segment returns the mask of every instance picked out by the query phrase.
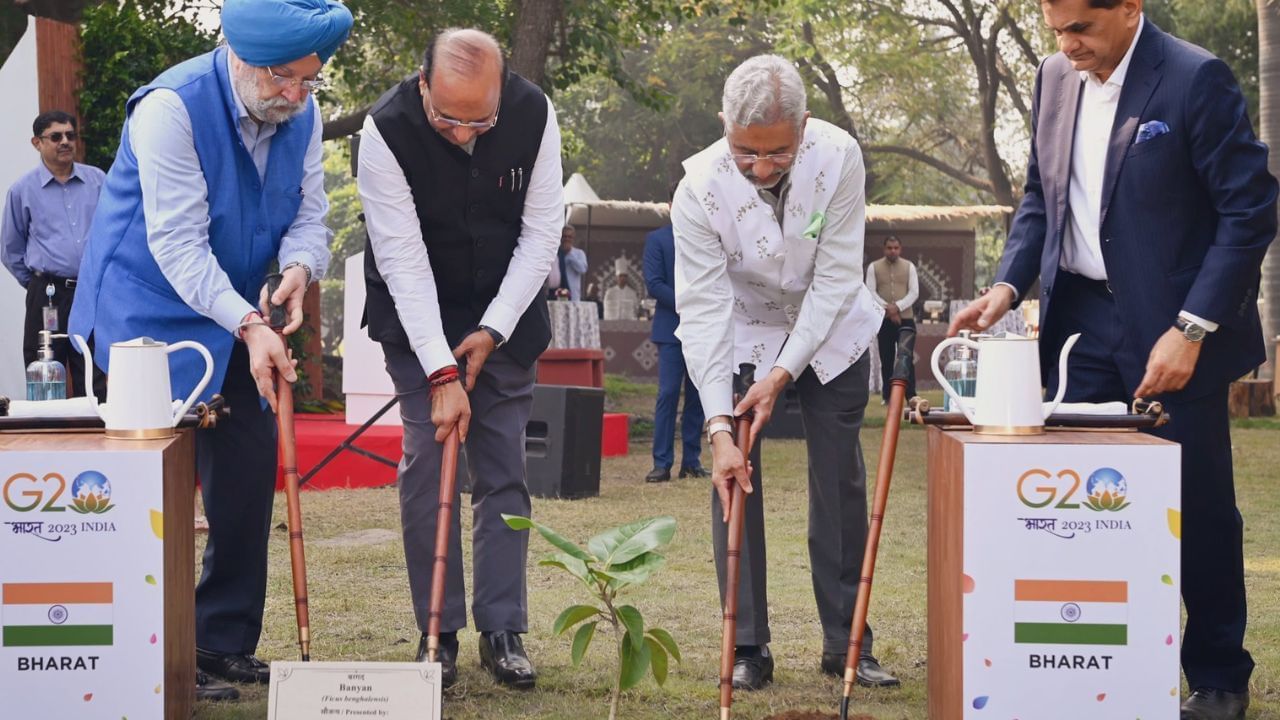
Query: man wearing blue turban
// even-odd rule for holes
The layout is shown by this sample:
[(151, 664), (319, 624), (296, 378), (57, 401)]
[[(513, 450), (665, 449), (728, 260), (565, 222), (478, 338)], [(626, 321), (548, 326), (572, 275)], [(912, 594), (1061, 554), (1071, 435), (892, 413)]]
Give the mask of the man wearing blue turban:
[[(220, 392), (234, 409), (228, 420), (197, 435), (195, 456), (210, 531), (196, 598), (197, 698), (236, 699), (238, 690), (208, 678), (206, 671), (232, 681), (267, 683), (270, 669), (254, 656), (261, 631), (276, 464), (273, 371), (279, 367), (290, 383), (297, 377), (280, 338), (263, 322), (254, 305), (271, 264), (277, 260), (285, 278), (271, 301), (286, 305), (290, 318), (285, 334), (299, 329), (306, 286), (323, 276), (329, 260), (319, 107), (310, 93), (321, 86), (320, 69), (346, 39), (353, 21), (349, 10), (334, 0), (226, 0), (221, 14), (226, 45), (175, 66), (135, 92), (126, 104), (126, 125), (96, 211), (69, 325), (72, 332), (91, 337), (99, 348), (143, 335), (170, 343), (194, 339), (207, 347), (215, 360), (214, 374), (201, 399)], [(192, 352), (171, 355), (172, 396), (189, 396), (203, 372), (203, 364)], [(110, 352), (96, 355), (95, 362), (109, 374)]]

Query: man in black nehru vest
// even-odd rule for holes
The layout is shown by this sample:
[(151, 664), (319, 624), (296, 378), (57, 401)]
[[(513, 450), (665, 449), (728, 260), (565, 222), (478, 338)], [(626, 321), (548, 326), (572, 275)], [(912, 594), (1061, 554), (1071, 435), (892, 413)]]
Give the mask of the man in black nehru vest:
[[(531, 512), (523, 456), (523, 432), (531, 411), (535, 361), (550, 342), (546, 303), (535, 301), (554, 261), (564, 217), (559, 134), (553, 107), (539, 88), (508, 70), (495, 38), (474, 29), (451, 29), (431, 40), (420, 71), (383, 94), (365, 120), (356, 176), (368, 227), (366, 316), (370, 337), (381, 343), (398, 398), (405, 433), (399, 483), (404, 543), (415, 616), (423, 636), (417, 660), (424, 659), (443, 442), (456, 427), (466, 446), (473, 483), (473, 619), (480, 636), (480, 663), (500, 683), (523, 689), (534, 687), (535, 673), (519, 639), (527, 629), (526, 534), (510, 531), (500, 517), (504, 513), (526, 516)], [(467, 624), (459, 518), (453, 517), (439, 655), (446, 687), (457, 679), (457, 631)]]

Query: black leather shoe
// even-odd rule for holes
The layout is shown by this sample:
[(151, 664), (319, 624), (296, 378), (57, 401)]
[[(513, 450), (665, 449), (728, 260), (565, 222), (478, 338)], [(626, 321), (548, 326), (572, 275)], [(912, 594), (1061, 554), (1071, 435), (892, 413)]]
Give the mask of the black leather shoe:
[(845, 667), (846, 657), (846, 653), (832, 653), (824, 652), (821, 657), (820, 667), (824, 674), (839, 678), (843, 678)]
[(670, 469), (655, 466), (645, 477), (645, 481), (651, 483), (670, 481)]
[[(859, 685), (873, 688), (878, 687), (883, 688), (900, 686), (900, 680), (883, 670), (878, 661), (870, 655), (862, 655), (859, 660), (856, 670), (856, 680)], [(840, 664), (843, 665), (843, 659)], [(843, 666), (841, 671), (843, 673)]]
[(216, 653), (196, 648), (197, 664), (199, 669), (232, 682), (268, 684), (270, 679), (270, 670), (268, 666), (253, 655), (246, 654)]
[(522, 645), (519, 634), (509, 631), (480, 633), (479, 646), (481, 666), (488, 671), (498, 683), (522, 690), (532, 689), (536, 682), (536, 673)]
[(678, 476), (680, 479), (691, 478), (705, 478), (710, 477), (710, 473), (706, 469), (699, 465), (700, 466), (686, 466), (681, 468)]
[[(442, 687), (446, 689), (454, 685), (457, 680), (457, 669), (458, 643), (456, 632), (440, 633), (437, 656), (437, 660), (441, 665), (441, 679)], [(427, 662), (427, 635), (422, 633), (415, 657), (415, 662)]]
[(1249, 695), (1247, 691), (1238, 693), (1212, 688), (1198, 688), (1181, 705), (1180, 720), (1244, 720), (1246, 711), (1249, 705)]
[(214, 679), (204, 672), (197, 670), (195, 681), (195, 700), (200, 701), (234, 701), (240, 699), (240, 693), (235, 687)]
[(767, 644), (759, 646), (740, 646), (735, 649), (735, 660), (732, 678), (732, 685), (734, 689), (747, 690), (760, 690), (773, 680), (774, 661)]

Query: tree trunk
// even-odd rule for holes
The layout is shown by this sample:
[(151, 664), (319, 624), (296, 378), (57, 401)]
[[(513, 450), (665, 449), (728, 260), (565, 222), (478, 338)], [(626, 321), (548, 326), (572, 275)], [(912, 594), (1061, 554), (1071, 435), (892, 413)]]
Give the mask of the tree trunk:
[(562, 19), (564, 11), (563, 0), (520, 0), (516, 14), (516, 20), (511, 35), (513, 39), (509, 64), (510, 69), (536, 85), (543, 86), (546, 73), (546, 65), (556, 24)]
[[(1257, 0), (1259, 51), (1259, 78), (1261, 114), (1260, 120), (1261, 140), (1270, 148), (1269, 169), (1272, 175), (1280, 178), (1280, 5), (1274, 0)], [(1269, 357), (1263, 374), (1276, 378), (1276, 338), (1280, 333), (1280, 246), (1273, 242), (1265, 258), (1262, 269), (1262, 296), (1264, 300), (1262, 326)]]

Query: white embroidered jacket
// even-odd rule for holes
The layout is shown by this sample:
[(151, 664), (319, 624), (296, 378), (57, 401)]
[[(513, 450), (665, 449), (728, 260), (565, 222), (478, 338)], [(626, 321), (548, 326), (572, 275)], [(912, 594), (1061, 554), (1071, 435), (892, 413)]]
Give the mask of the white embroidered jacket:
[(778, 365), (797, 379), (807, 365), (824, 385), (858, 360), (874, 340), (884, 313), (864, 286), (861, 272), (865, 223), (865, 173), (857, 141), (834, 125), (810, 118), (790, 174), (789, 187), (782, 195), (781, 221), (759, 191), (735, 166), (725, 138), (685, 161), (686, 176), (677, 191), (672, 208), (676, 252), (675, 285), (680, 337), (691, 378), (699, 389), (707, 417), (732, 414), (732, 376), (740, 362), (754, 363), (758, 380)]

